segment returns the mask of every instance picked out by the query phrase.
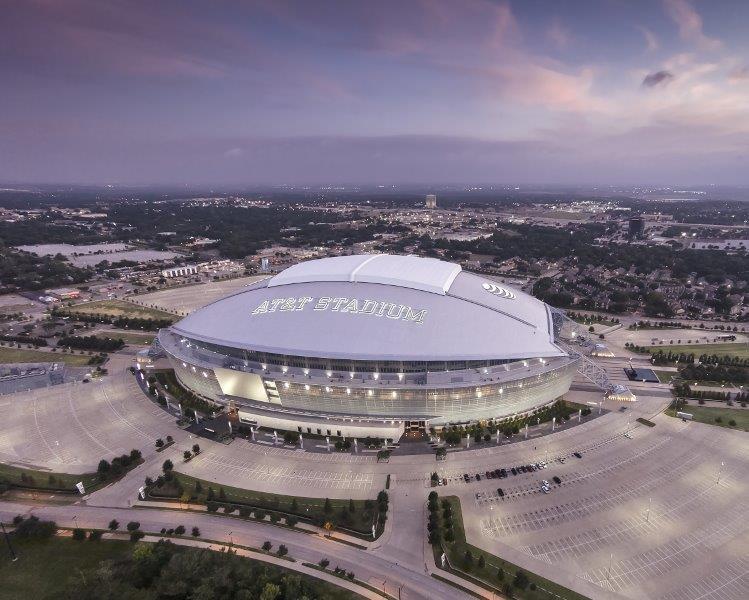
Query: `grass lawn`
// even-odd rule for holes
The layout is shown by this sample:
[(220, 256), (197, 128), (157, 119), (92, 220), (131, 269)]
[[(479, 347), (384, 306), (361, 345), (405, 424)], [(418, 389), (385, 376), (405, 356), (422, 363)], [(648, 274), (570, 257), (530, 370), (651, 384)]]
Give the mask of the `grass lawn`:
[[(342, 509), (348, 512), (349, 500), (329, 499), (332, 510), (327, 516), (324, 511), (325, 499), (296, 497), (297, 507), (295, 511), (291, 506), (295, 497), (243, 489), (229, 486), (222, 486), (213, 482), (202, 480), (180, 473), (175, 472), (175, 477), (184, 490), (192, 496), (191, 502), (206, 503), (209, 486), (213, 489), (215, 496), (214, 501), (222, 503), (245, 504), (265, 510), (294, 514), (304, 518), (324, 520), (330, 520), (340, 527), (352, 530), (371, 538), (371, 527), (377, 515), (376, 503), (373, 498), (374, 508), (366, 509), (364, 500), (353, 500), (354, 513), (349, 516), (350, 521), (341, 518)], [(176, 487), (167, 483), (160, 489), (154, 486), (151, 490), (152, 497), (156, 499), (160, 496), (176, 498), (178, 494)], [(202, 491), (195, 491), (198, 480)], [(222, 488), (224, 492), (224, 497), (218, 497)]]
[(145, 345), (150, 345), (155, 337), (153, 334), (140, 334), (132, 332), (123, 332), (119, 331), (103, 332), (99, 331), (92, 335), (101, 339), (122, 339), (126, 344), (147, 346)]
[[(18, 559), (15, 563), (11, 563), (5, 543), (0, 550), (0, 600), (16, 600), (20, 599), (49, 600), (60, 598), (67, 586), (74, 585), (89, 572), (94, 571), (101, 562), (109, 560), (122, 560), (131, 556), (135, 545), (128, 541), (104, 540), (96, 542), (84, 541), (75, 541), (69, 538), (54, 537), (45, 541), (13, 540)], [(318, 597), (333, 600), (348, 600), (361, 597), (357, 594), (311, 577), (297, 574), (290, 570), (245, 558), (244, 560), (272, 571), (297, 575), (310, 584)], [(151, 598), (156, 596), (144, 590), (141, 598)]]
[(727, 343), (701, 344), (672, 345), (668, 344), (647, 347), (653, 354), (662, 349), (664, 353), (672, 352), (677, 354), (682, 353), (688, 354), (692, 353), (697, 357), (702, 354), (725, 356), (738, 356), (742, 358), (749, 358), (749, 344), (743, 343), (731, 342)]
[(87, 354), (76, 354), (57, 352), (50, 352), (21, 348), (16, 348), (0, 347), (0, 363), (20, 363), (61, 362), (73, 366), (86, 366), (91, 357)]
[[(680, 409), (681, 412), (692, 413), (694, 421), (734, 429), (749, 431), (749, 410), (726, 408), (708, 407), (697, 405), (695, 400), (689, 404)], [(675, 410), (671, 409), (666, 409), (666, 414), (675, 417)], [(736, 421), (736, 426), (729, 425), (730, 420)], [(721, 419), (721, 422), (715, 422), (716, 417)]]
[(127, 541), (78, 542), (68, 538), (55, 538), (40, 541), (14, 540), (14, 546), (18, 559), (14, 564), (10, 561), (7, 547), (4, 542), (0, 554), (0, 600), (12, 600), (25, 599), (46, 600), (61, 597), (61, 593), (65, 586), (79, 578), (82, 570), (93, 569), (103, 560), (123, 558), (132, 552), (133, 545)]
[(654, 369), (654, 371), (661, 383), (667, 383), (671, 382), (673, 378), (679, 377), (678, 371), (667, 371)]
[(0, 482), (9, 483), (14, 486), (18, 486), (58, 490), (63, 489), (76, 491), (75, 484), (82, 481), (87, 492), (98, 487), (100, 483), (95, 473), (83, 474), (70, 474), (41, 471), (0, 464)]
[(105, 315), (113, 317), (122, 317), (149, 319), (163, 319), (176, 320), (175, 315), (161, 310), (140, 306), (126, 301), (118, 300), (102, 300), (72, 305), (73, 306), (62, 308), (66, 314), (77, 315), (75, 314), (90, 315)]
[[(513, 581), (516, 572), (519, 568), (513, 564), (474, 546), (466, 542), (460, 500), (455, 496), (439, 497), (440, 507), (443, 500), (447, 500), (451, 505), (454, 536), (454, 542), (443, 542), (443, 547), (446, 552), (450, 563), (458, 575), (468, 574), (469, 578), (475, 579), (494, 589), (502, 590), (505, 585)], [(535, 585), (536, 590), (513, 588), (513, 598), (524, 600), (550, 600), (554, 598), (568, 600), (586, 600), (586, 597), (537, 575), (524, 569), (530, 583)], [(471, 567), (466, 567), (465, 555), (468, 550), (472, 553), (474, 559)], [(433, 546), (436, 564), (440, 565), (441, 548)], [(484, 556), (485, 568), (479, 568), (478, 563), (481, 556)], [(499, 567), (503, 570), (504, 576), (501, 582), (498, 576)]]

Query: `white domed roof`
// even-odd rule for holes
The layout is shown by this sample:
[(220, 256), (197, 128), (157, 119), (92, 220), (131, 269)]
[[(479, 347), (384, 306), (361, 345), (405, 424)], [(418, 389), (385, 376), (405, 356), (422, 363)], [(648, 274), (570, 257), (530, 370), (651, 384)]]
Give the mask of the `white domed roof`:
[(247, 289), (199, 309), (173, 326), (171, 330), (186, 337), (225, 346), (288, 355), (358, 360), (440, 361), (514, 359), (559, 356), (566, 354), (554, 344), (548, 307), (532, 296), (479, 276), (462, 271), (459, 265), (433, 259), (410, 256), (376, 255), (356, 255), (310, 261), (296, 265)]

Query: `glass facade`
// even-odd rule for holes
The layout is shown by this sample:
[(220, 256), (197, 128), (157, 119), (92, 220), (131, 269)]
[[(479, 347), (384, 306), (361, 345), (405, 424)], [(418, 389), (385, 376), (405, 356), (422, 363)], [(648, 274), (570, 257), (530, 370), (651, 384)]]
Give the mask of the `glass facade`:
[[(225, 396), (212, 369), (217, 367), (253, 372), (261, 377), (269, 396), (262, 404), (265, 408), (340, 418), (385, 418), (428, 421), (431, 426), (509, 417), (530, 412), (551, 403), (568, 391), (578, 362), (570, 357), (557, 357), (548, 361), (536, 359), (531, 366), (528, 361), (477, 361), (449, 363), (441, 362), (439, 372), (450, 371), (447, 378), (431, 377), (442, 384), (426, 385), (428, 377), (414, 377), (417, 368), (433, 368), (438, 376), (437, 363), (337, 361), (256, 353), (188, 340), (163, 331), (159, 338), (180, 382), (202, 396), (220, 403), (233, 400), (241, 406), (246, 399)], [(400, 379), (394, 376), (373, 380), (371, 373), (385, 373), (388, 366), (406, 375)], [(281, 364), (250, 361), (250, 357), (265, 360), (272, 357)], [(354, 378), (349, 376), (354, 369), (371, 375)], [(246, 405), (260, 405), (257, 398)], [(445, 369), (448, 364), (457, 368)]]

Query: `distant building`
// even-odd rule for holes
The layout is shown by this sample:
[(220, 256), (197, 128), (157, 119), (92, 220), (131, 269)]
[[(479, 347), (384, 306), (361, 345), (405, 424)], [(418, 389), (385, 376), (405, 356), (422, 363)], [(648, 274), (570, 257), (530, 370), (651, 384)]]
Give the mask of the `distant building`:
[(425, 207), (429, 209), (433, 209), (437, 208), (437, 199), (435, 194), (427, 194), (426, 197), (425, 203)]
[(630, 238), (635, 239), (640, 239), (644, 237), (645, 226), (645, 222), (643, 217), (638, 215), (639, 216), (634, 216), (629, 219), (629, 225), (628, 234)]
[(174, 267), (170, 268), (161, 270), (161, 275), (166, 278), (171, 278), (190, 275), (198, 273), (198, 267), (195, 265), (188, 265), (184, 266)]
[(262, 259), (261, 257), (261, 263), (260, 268), (262, 272), (268, 272), (270, 267), (270, 263), (268, 258), (267, 257), (263, 257)]
[(73, 288), (56, 288), (58, 289), (47, 290), (46, 293), (47, 295), (60, 300), (65, 300), (76, 299), (80, 297), (80, 290)]

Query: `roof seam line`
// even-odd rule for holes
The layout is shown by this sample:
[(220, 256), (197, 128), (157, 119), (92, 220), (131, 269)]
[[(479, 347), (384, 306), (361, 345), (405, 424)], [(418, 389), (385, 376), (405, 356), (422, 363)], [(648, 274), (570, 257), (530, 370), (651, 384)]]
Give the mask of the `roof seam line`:
[(352, 270), (349, 276), (349, 282), (356, 282), (356, 274), (366, 265), (375, 259), (384, 255), (380, 254), (375, 254), (363, 261)]

